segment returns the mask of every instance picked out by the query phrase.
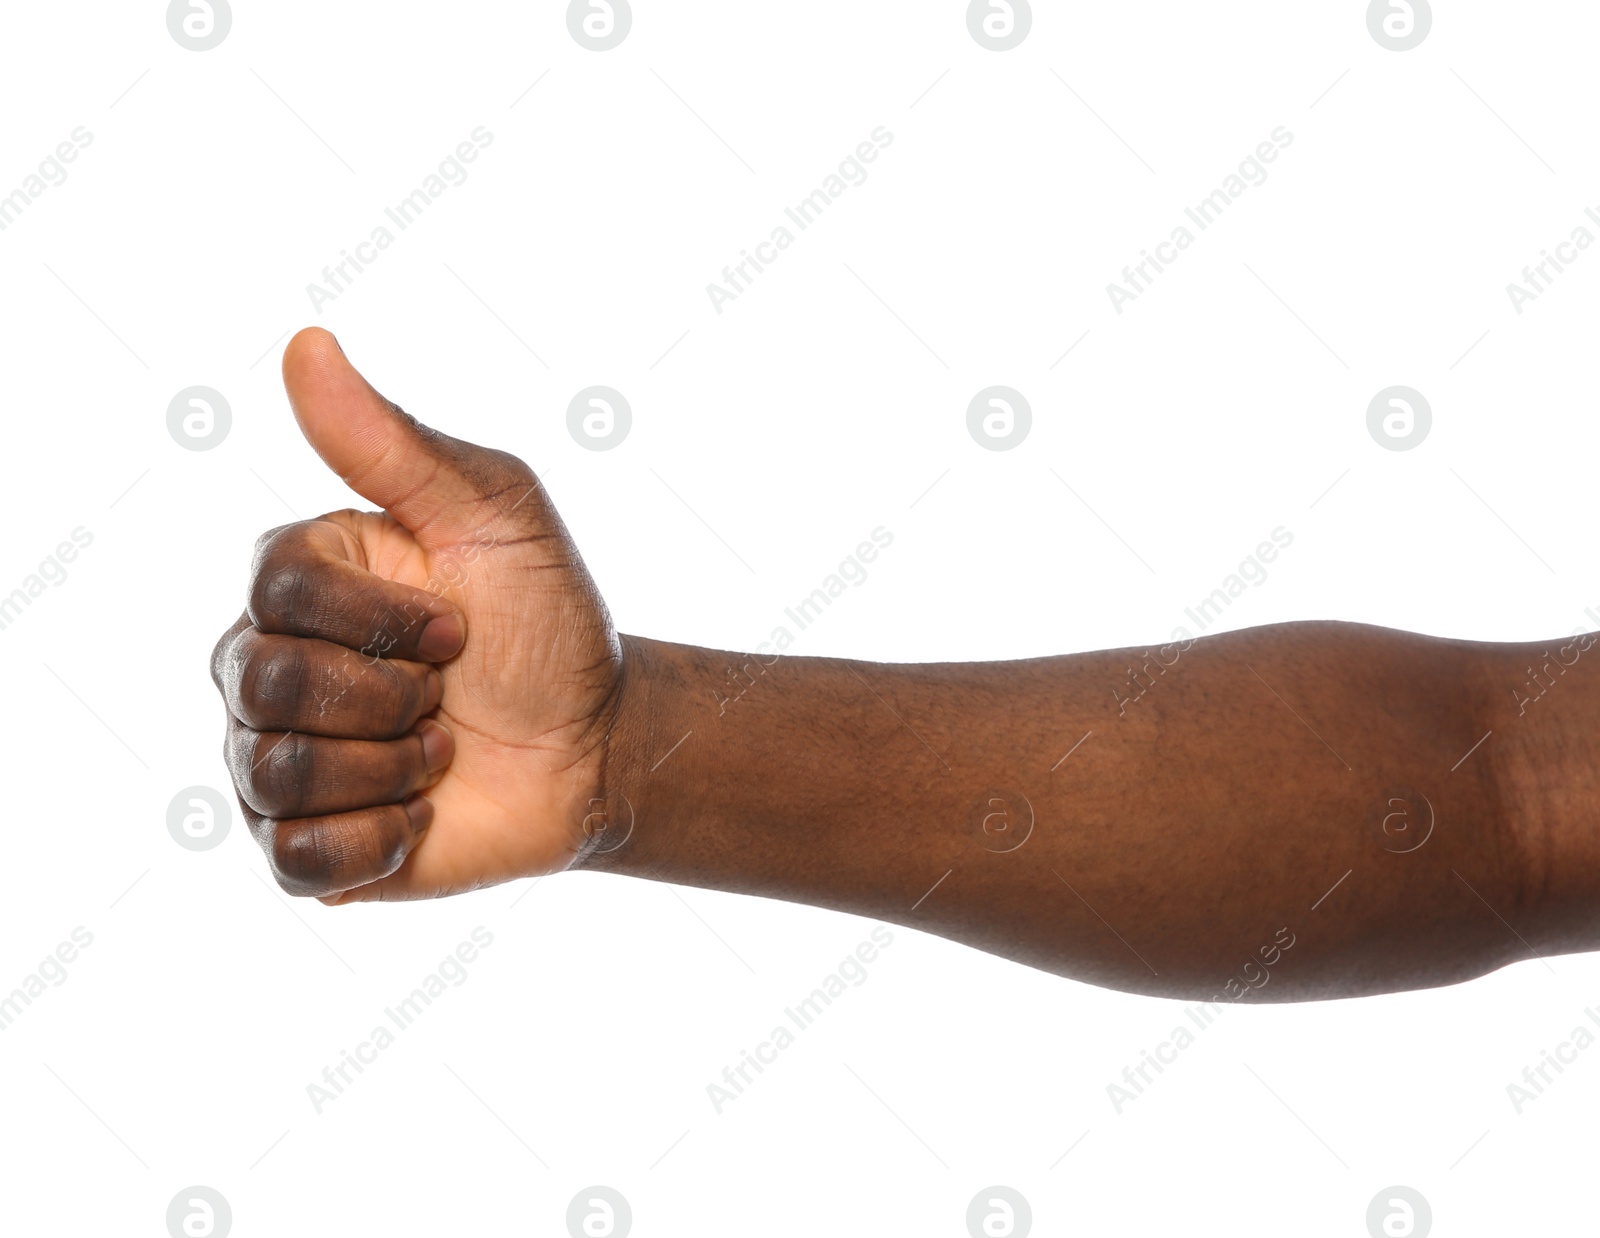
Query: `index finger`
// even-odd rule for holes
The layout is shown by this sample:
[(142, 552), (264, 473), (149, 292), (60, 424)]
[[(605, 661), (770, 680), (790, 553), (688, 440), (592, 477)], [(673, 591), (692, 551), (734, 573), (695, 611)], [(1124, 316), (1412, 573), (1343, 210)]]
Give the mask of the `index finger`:
[(465, 638), (465, 620), (455, 604), (427, 590), (381, 578), (352, 561), (349, 533), (331, 520), (312, 520), (284, 526), (263, 536), (256, 549), (247, 614), (255, 627), (263, 633), (323, 639), (373, 657), (432, 662), (447, 660), (460, 650)]

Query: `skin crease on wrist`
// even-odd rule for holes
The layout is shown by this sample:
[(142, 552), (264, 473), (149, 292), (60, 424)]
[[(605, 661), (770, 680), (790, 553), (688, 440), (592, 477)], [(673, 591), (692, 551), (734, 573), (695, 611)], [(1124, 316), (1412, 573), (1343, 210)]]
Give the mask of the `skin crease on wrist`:
[[(1516, 961), (1600, 946), (1600, 850), (1593, 827), (1600, 689), (1591, 637), (1550, 645), (1485, 644), (1322, 620), (1207, 636), (1152, 652), (1135, 648), (1006, 662), (901, 664), (733, 653), (620, 635), (547, 491), (522, 460), (432, 431), (376, 393), (325, 331), (307, 329), (285, 349), (284, 380), (301, 431), (332, 471), (382, 512), (344, 511), (270, 531), (257, 546), (245, 612), (216, 645), (211, 668), (227, 708), (227, 753), (245, 817), (284, 889), (331, 903), (436, 897), (574, 867), (808, 903), (922, 929), (1063, 977), (1160, 996), (1283, 1002), (1454, 984)], [(1130, 705), (1115, 696), (1131, 665), (1146, 665), (1150, 689)], [(747, 687), (728, 699), (730, 667)]]

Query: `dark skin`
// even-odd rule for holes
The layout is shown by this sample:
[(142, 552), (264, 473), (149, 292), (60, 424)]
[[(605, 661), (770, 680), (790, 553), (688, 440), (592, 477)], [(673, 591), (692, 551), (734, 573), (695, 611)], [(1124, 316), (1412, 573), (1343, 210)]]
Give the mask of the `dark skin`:
[(816, 904), (920, 928), (1059, 975), (1129, 991), (1190, 999), (1300, 1000), (1454, 984), (1519, 960), (1600, 946), (1600, 846), (1590, 822), (1600, 790), (1600, 653), (1590, 636), (1528, 646), (1455, 641), (1338, 622), (1288, 624), (1145, 648), (999, 663), (897, 665), (709, 650), (619, 634), (548, 496), (524, 462), (423, 428), (367, 385), (326, 331), (304, 330), (284, 353), (285, 384), (302, 431), (327, 464), (383, 513), (340, 512), (272, 531), (257, 544), (248, 609), (215, 647), (212, 671), (229, 709), (226, 755), (249, 823), (284, 889), (329, 903), (427, 898), (577, 867)]

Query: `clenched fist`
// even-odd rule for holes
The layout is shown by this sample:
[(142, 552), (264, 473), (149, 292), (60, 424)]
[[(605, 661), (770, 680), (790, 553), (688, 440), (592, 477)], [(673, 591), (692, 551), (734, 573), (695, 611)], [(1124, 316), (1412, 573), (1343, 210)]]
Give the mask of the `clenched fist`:
[(589, 804), (599, 795), (623, 677), (622, 647), (602, 600), (534, 471), (513, 456), (453, 439), (424, 426), (374, 390), (352, 366), (331, 334), (313, 327), (294, 336), (282, 360), (285, 385), (301, 431), (329, 467), (382, 512), (342, 511), (272, 530), (257, 543), (246, 611), (214, 648), (211, 671), (228, 707), (226, 756), (247, 820), (284, 889), (330, 902), (438, 896), (567, 867), (584, 847)]

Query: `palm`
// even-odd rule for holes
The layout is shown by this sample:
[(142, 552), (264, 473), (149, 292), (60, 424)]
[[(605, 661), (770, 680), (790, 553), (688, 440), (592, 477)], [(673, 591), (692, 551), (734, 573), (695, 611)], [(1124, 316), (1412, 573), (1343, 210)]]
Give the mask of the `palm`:
[(440, 667), (445, 687), (437, 716), (453, 733), (457, 751), (450, 767), (428, 793), (436, 811), (433, 825), (399, 870), (381, 883), (384, 897), (433, 897), (566, 867), (583, 840), (581, 817), (567, 806), (584, 802), (596, 779), (597, 746), (617, 680), (618, 647), (608, 614), (558, 520), (556, 529), (532, 537), (511, 518), (492, 511), (470, 537), (421, 544), (411, 532), (385, 514), (344, 512), (331, 517), (345, 530), (351, 561), (380, 577), (443, 595), (463, 609), (468, 637), (461, 653)]

